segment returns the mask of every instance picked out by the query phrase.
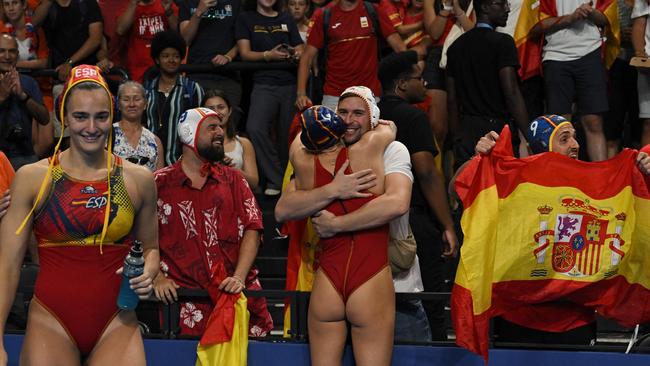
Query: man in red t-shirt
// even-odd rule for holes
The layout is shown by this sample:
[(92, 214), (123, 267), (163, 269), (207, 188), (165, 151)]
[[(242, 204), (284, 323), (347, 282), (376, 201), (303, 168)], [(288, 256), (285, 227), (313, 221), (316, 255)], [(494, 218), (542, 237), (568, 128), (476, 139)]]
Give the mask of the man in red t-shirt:
[(151, 42), (156, 33), (168, 30), (178, 31), (178, 9), (172, 0), (130, 0), (128, 5), (121, 14), (117, 21), (116, 32), (119, 36), (126, 36), (128, 39), (126, 43), (126, 67), (132, 79), (142, 83), (145, 71), (153, 65), (153, 61), (150, 56)]
[[(236, 294), (245, 289), (261, 290), (257, 268), (253, 265), (260, 242), (260, 233), (263, 229), (262, 216), (255, 199), (243, 175), (238, 170), (216, 163), (223, 159), (224, 122), (219, 114), (207, 108), (196, 108), (187, 111), (180, 116), (178, 127), (179, 140), (184, 144), (182, 158), (172, 165), (157, 171), (154, 175), (158, 190), (158, 212), (161, 271), (154, 281), (155, 294), (164, 304), (178, 300), (176, 288), (207, 289), (212, 279), (213, 269), (218, 262), (223, 264), (228, 276), (220, 283), (219, 288), (224, 292)], [(181, 334), (199, 336), (203, 334), (214, 305), (209, 300), (180, 303), (180, 324)], [(250, 314), (250, 335), (258, 337), (266, 335), (274, 326), (264, 298), (248, 298), (248, 307)]]
[(370, 88), (375, 95), (381, 95), (381, 87), (377, 77), (378, 65), (378, 41), (380, 36), (384, 38), (395, 52), (406, 51), (405, 45), (388, 18), (383, 14), (376, 12), (379, 19), (379, 29), (374, 29), (373, 19), (368, 13), (362, 0), (341, 0), (336, 3), (330, 3), (327, 7), (330, 14), (327, 33), (328, 41), (326, 45), (323, 27), (323, 8), (317, 9), (310, 21), (307, 39), (307, 45), (300, 60), (297, 82), (297, 93), (296, 106), (301, 110), (312, 104), (306, 93), (307, 82), (310, 66), (318, 52), (327, 49), (325, 82), (323, 89), (323, 104), (335, 110), (338, 103), (338, 96), (347, 88), (354, 85), (361, 85)]

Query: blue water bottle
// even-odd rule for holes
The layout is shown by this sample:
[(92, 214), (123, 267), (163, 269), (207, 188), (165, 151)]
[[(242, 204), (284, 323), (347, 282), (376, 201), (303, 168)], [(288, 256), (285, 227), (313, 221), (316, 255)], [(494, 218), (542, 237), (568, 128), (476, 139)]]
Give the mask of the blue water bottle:
[(133, 289), (130, 288), (129, 279), (142, 275), (144, 270), (144, 262), (142, 244), (140, 240), (134, 240), (134, 244), (125, 259), (123, 267), (123, 275), (120, 287), (120, 291), (117, 300), (117, 304), (118, 308), (128, 310), (134, 310), (137, 306), (139, 300), (138, 296)]

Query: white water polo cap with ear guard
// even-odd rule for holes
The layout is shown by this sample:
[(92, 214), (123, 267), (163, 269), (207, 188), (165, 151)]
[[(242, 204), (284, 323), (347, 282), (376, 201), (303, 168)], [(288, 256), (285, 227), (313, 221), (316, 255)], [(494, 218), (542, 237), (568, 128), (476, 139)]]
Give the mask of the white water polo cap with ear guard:
[(373, 129), (377, 126), (379, 119), (380, 115), (380, 111), (377, 105), (376, 99), (372, 91), (368, 88), (364, 86), (353, 86), (344, 90), (340, 97), (339, 101), (347, 97), (351, 96), (355, 96), (359, 97), (364, 100), (367, 106), (367, 109), (370, 115), (370, 120), (371, 128)]
[(221, 122), (222, 118), (221, 115), (211, 109), (201, 107), (197, 108), (189, 109), (179, 117), (179, 121), (177, 127), (177, 133), (181, 143), (190, 147), (199, 155), (196, 146), (196, 140), (198, 137), (198, 131), (201, 123), (210, 117), (217, 117)]

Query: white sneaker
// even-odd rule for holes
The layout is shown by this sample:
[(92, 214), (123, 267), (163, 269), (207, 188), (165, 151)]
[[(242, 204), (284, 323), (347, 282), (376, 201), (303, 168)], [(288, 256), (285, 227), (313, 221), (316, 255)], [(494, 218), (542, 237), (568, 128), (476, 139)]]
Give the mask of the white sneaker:
[(276, 196), (280, 194), (281, 192), (280, 190), (272, 188), (267, 188), (264, 190), (264, 194), (268, 196)]

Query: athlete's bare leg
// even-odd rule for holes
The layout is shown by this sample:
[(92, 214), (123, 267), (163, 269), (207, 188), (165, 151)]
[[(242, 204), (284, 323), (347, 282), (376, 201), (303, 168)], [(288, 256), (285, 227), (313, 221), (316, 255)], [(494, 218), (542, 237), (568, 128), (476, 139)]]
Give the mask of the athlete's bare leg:
[(143, 341), (139, 329), (135, 312), (131, 311), (120, 311), (112, 320), (104, 331), (98, 342), (88, 358), (86, 365), (91, 366), (105, 366), (121, 365), (146, 366)]
[(390, 267), (386, 267), (354, 291), (348, 299), (346, 306), (347, 319), (351, 324), (351, 332), (356, 366), (387, 366), (391, 364), (393, 345), (395, 310), (395, 296)]
[(59, 321), (35, 299), (30, 304), (27, 327), (20, 359), (20, 366), (53, 366), (80, 365), (80, 356), (77, 347)]
[(308, 312), (308, 327), (311, 362), (312, 366), (324, 366), (341, 365), (347, 334), (347, 328), (345, 320), (345, 307), (340, 296), (324, 273), (319, 269), (315, 274)]

